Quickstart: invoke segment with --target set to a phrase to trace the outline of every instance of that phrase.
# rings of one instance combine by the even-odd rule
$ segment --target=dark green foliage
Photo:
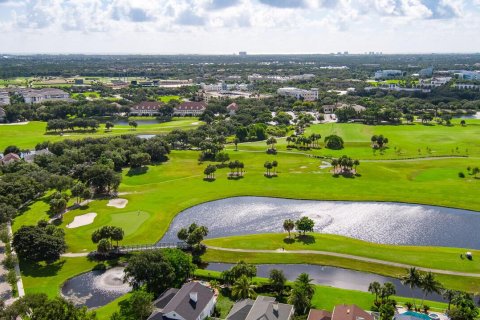
[[[19,257],[22,259],[38,262],[43,261],[51,262],[59,259],[61,254],[65,252],[66,248],[65,235],[63,230],[52,225],[48,225],[46,226],[23,226],[14,234],[12,243],[15,250]]]
[[[307,232],[312,232],[315,224],[313,220],[305,216],[295,222],[295,227],[299,232],[303,232],[304,235]]]
[[[343,149],[344,145],[344,142],[342,138],[336,135],[332,135],[325,137],[325,142],[326,148],[328,148],[334,150],[338,150]]]
[[[148,318],[153,311],[153,303],[152,305],[153,296],[152,294],[144,291],[139,290],[133,292],[131,296],[126,300],[119,303],[120,307],[120,313],[116,312],[111,318],[111,320],[144,320]]]

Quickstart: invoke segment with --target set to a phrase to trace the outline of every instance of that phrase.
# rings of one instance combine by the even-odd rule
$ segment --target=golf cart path
[[[274,250],[264,250],[244,249],[226,248],[211,246],[207,246],[208,249],[216,250],[221,251],[238,252],[249,253],[265,253],[298,254],[310,254],[330,256],[337,257],[354,260],[371,263],[379,264],[408,269],[409,268],[414,267],[418,270],[426,272],[430,272],[440,274],[459,276],[480,278],[480,273],[471,273],[451,271],[447,270],[433,269],[405,264],[381,260],[359,256],[347,254],[332,252],[325,251],[307,250],[284,250],[280,249]]]

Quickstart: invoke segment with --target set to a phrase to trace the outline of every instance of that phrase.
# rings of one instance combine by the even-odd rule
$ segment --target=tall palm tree
[[[283,226],[284,230],[288,232],[289,236],[288,236],[290,239],[291,235],[291,231],[294,229],[295,225],[294,221],[290,219],[288,219],[283,222]]]
[[[441,283],[435,279],[435,275],[431,272],[427,273],[421,277],[420,285],[419,286],[422,290],[423,292],[422,305],[424,300],[426,296],[432,293],[436,293],[440,294],[443,287]]]
[[[307,294],[310,298],[313,296],[315,289],[315,287],[311,282],[314,280],[310,278],[309,274],[305,273],[301,273],[297,278],[295,282],[295,284],[304,288]]]
[[[375,295],[375,303],[377,303],[378,299],[378,295],[380,294],[381,286],[381,284],[379,282],[375,281],[371,283],[370,282],[368,289],[369,292]]]
[[[414,289],[420,286],[421,282],[421,276],[419,272],[415,267],[411,267],[410,269],[409,267],[407,274],[403,276],[402,275],[401,281],[403,285],[410,287],[411,292],[412,294],[412,298],[415,310],[417,308],[416,305],[415,298],[413,292]]]
[[[237,298],[240,299],[245,299],[253,297],[255,294],[255,292],[252,285],[251,284],[250,280],[248,279],[246,275],[242,275],[241,277],[236,280],[232,288],[232,295]]]
[[[444,289],[443,295],[442,295],[444,299],[448,301],[448,309],[449,311],[451,306],[452,300],[458,295],[458,291],[450,289],[446,289],[445,291]]]

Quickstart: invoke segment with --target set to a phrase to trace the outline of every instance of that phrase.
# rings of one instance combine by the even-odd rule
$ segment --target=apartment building
[[[293,87],[286,87],[282,88],[279,88],[276,93],[282,96],[293,97],[297,99],[302,99],[306,101],[314,101],[318,99],[318,90],[317,88],[313,88],[309,90],[301,89]]]

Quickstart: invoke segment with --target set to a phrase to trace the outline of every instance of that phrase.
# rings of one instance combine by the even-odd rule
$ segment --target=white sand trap
[[[125,208],[128,203],[128,201],[127,199],[117,198],[118,199],[113,199],[108,202],[107,206],[119,208]]]
[[[191,125],[198,125],[200,123],[198,122],[192,122]]]
[[[94,220],[97,215],[97,213],[91,212],[93,213],[89,213],[82,215],[74,217],[74,218],[73,222],[72,222],[65,227],[69,228],[76,228],[87,225],[91,224]]]

